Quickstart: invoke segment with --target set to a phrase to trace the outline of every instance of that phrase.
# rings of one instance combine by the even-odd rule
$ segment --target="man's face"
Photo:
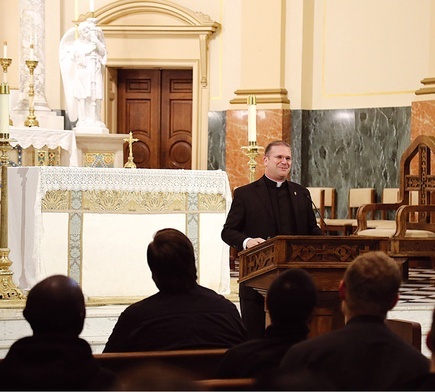
[[[272,180],[277,181],[282,181],[286,180],[291,168],[292,159],[291,154],[290,148],[285,146],[279,145],[277,146],[273,146],[269,152],[268,155],[263,157],[263,161],[265,168],[265,172],[266,176]]]

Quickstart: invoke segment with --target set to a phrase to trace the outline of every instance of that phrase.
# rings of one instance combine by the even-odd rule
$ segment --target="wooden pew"
[[[386,324],[391,331],[395,333],[399,336],[403,338],[406,342],[414,346],[417,350],[421,351],[422,337],[422,333],[421,324],[417,322],[408,320],[394,319],[386,319]]]
[[[158,351],[138,352],[108,353],[96,354],[93,355],[103,367],[112,371],[122,378],[123,374],[131,372],[134,376],[134,370],[144,366],[144,369],[162,366],[163,368],[172,367],[186,372],[186,376],[194,378],[193,385],[197,390],[212,391],[239,391],[252,390],[255,384],[255,379],[251,378],[229,379],[216,379],[216,372],[221,360],[227,349],[193,349],[189,350]]]
[[[193,349],[189,350],[155,351],[139,352],[108,353],[94,354],[94,356],[100,363],[104,367],[114,372],[119,375],[123,372],[134,368],[135,367],[150,364],[161,364],[167,366],[172,366],[194,373],[197,379],[213,379],[221,360],[227,349]]]
[[[250,391],[254,390],[256,380],[253,378],[239,378],[235,379],[212,379],[198,380],[193,383],[198,387],[198,390],[209,391]]]

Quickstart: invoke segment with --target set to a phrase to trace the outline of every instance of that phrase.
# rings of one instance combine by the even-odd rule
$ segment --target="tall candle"
[[[32,43],[30,46],[30,60],[34,60],[34,46]]]
[[[7,41],[4,41],[3,54],[3,58],[8,58],[7,51]]]
[[[95,7],[94,0],[90,0],[90,6],[89,4],[90,12],[94,12],[95,11]]]
[[[255,96],[251,95],[250,95],[247,100],[248,106],[248,142],[256,142],[256,100]]]
[[[2,82],[1,86],[0,99],[0,133],[8,133],[9,131],[9,94],[7,94],[5,89],[4,88],[5,86]]]

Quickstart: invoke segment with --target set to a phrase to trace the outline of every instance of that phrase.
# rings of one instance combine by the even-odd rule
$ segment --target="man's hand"
[[[247,242],[246,247],[249,248],[253,247],[265,241],[264,239],[260,238],[252,238]]]

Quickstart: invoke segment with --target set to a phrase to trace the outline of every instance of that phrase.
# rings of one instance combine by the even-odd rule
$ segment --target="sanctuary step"
[[[415,321],[420,323],[422,328],[422,352],[427,356],[431,356],[425,342],[427,333],[430,328],[435,300],[435,272],[431,269],[420,269],[410,268],[408,281],[401,286],[401,299],[394,309],[388,313],[388,318],[402,319]],[[99,304],[95,303],[87,306],[87,312],[85,324],[81,337],[91,344],[93,353],[101,353],[110,334],[120,314],[129,305],[125,303],[111,304]],[[18,339],[33,334],[22,314],[24,302],[12,301],[0,301],[0,358],[4,357],[13,343]],[[225,296],[239,308],[237,277],[231,277],[231,293]]]

